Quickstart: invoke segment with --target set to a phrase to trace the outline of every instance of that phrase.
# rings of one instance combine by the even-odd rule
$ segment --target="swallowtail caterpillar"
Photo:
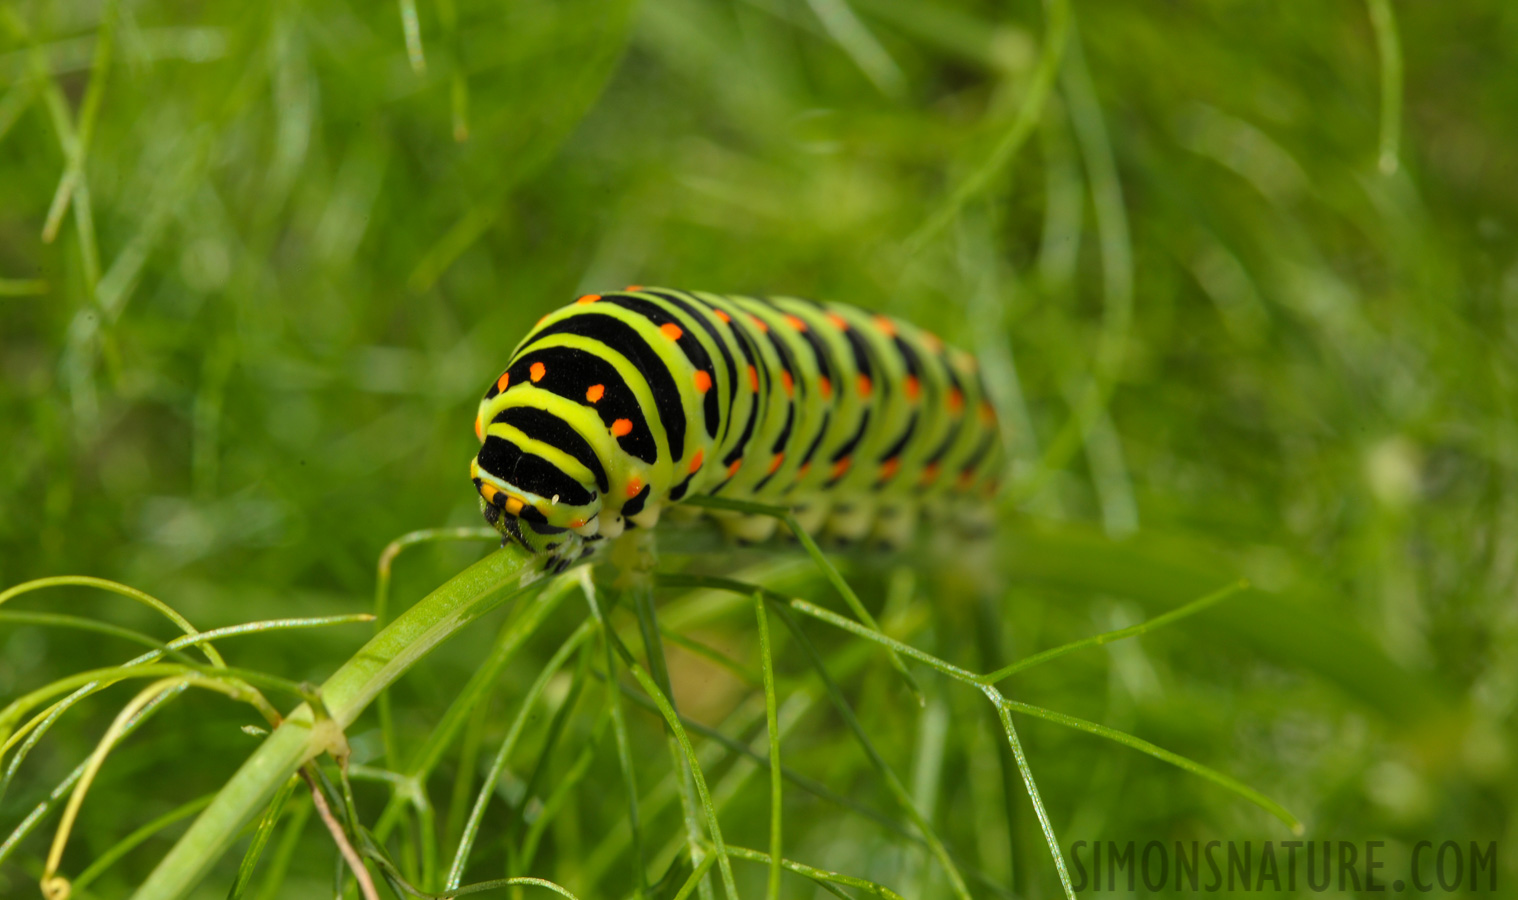
[[[783,297],[762,298],[635,286],[616,292],[588,295],[542,318],[514,350],[509,365],[483,396],[474,427],[481,446],[469,469],[487,522],[559,570],[630,528],[652,528],[666,507],[702,495],[788,507],[807,531],[839,541],[874,540],[893,547],[908,541],[919,517],[951,522],[981,521],[1004,462],[995,416],[974,358],[910,323],[849,306]],[[743,541],[764,540],[777,526],[773,517],[711,511],[726,532]]]

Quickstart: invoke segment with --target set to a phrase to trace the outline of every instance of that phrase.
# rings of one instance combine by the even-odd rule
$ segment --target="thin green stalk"
[[[588,570],[582,570],[579,579],[593,618],[600,632],[606,669],[607,703],[611,716],[619,767],[628,801],[628,824],[634,855],[633,861],[636,872],[635,897],[641,899],[648,891],[645,855],[640,816],[637,785],[624,713],[620,700],[622,691],[618,689],[621,685],[617,677],[613,644],[614,635],[601,608]]]
[[[983,691],[996,707],[1034,810],[1057,870],[1061,885],[1068,900],[1075,900],[1075,894],[1059,844],[1054,832],[1019,738],[1004,699],[995,688],[988,685],[983,687]]]
[[[943,869],[956,896],[964,900],[969,900],[970,895],[963,877],[935,830],[916,807],[901,781],[870,740],[858,718],[827,670],[821,655],[784,603],[771,601],[773,607],[805,653],[822,681],[831,701],[882,778],[891,794],[916,827]],[[864,628],[868,633],[883,641],[890,639]],[[858,623],[849,622],[857,628]]]
[[[317,728],[309,705],[294,710],[228,782],[133,895],[136,900],[179,900],[187,895],[229,847],[241,829],[303,763],[327,749],[381,691],[442,642],[493,609],[531,589],[538,580],[538,561],[519,548],[505,547],[485,557],[428,595],[367,643],[320,688],[331,719]]]
[[[84,889],[129,852],[161,831],[204,808],[213,798],[214,794],[208,794],[183,804],[143,825],[96,857],[84,871],[72,881],[72,890],[78,892]]]
[[[64,797],[70,793],[74,786],[85,774],[90,761],[86,760],[80,763],[35,807],[0,845],[0,864],[4,862],[16,848],[41,822]],[[186,688],[182,687],[160,695],[141,709],[121,730],[121,738],[125,738],[147,721],[154,713]]]
[[[45,588],[72,586],[94,587],[132,599],[158,612],[188,635],[197,635],[201,633],[175,610],[167,604],[135,588],[109,580],[87,576],[54,576],[30,581],[14,586],[0,593],[0,605],[20,595]],[[225,662],[209,643],[201,643],[202,651],[213,665],[224,666]]]
[[[405,44],[409,61],[413,72],[419,76],[426,74],[426,61],[421,36],[416,0],[399,0],[399,7]]]
[[[673,708],[674,696],[668,675],[667,664],[656,615],[653,605],[653,584],[647,577],[640,577],[631,589],[637,619],[652,677]],[[672,729],[666,728],[666,734],[673,770],[676,774],[685,826],[686,835],[692,866],[699,865],[704,855],[697,797],[692,792],[692,782],[697,764],[693,759],[688,770],[681,752],[681,746]],[[704,882],[699,889],[703,900],[710,900],[711,888]]]
[[[703,805],[726,895],[731,900],[737,900],[738,896],[716,812],[703,774],[692,745],[679,717],[667,697],[644,668],[632,661],[629,666],[632,675],[657,705],[667,724],[681,748]],[[696,859],[694,864],[699,865],[702,860]]]
[[[1035,495],[1055,472],[1062,470],[1077,450],[1088,442],[1093,429],[1110,400],[1125,354],[1134,311],[1134,272],[1133,249],[1122,186],[1098,97],[1084,60],[1078,35],[1072,34],[1061,79],[1071,123],[1089,180],[1100,250],[1103,307],[1101,327],[1090,373],[1078,389],[1072,414],[1048,445],[1031,474],[1006,493],[1004,502],[1014,505]]]
[[[886,776],[888,785],[900,786],[865,738],[857,722],[823,669],[820,656],[787,612],[792,609],[864,638],[881,644],[919,661],[948,676],[986,691],[1003,713],[1003,705],[1113,740],[1171,763],[1228,789],[1274,815],[1299,834],[1302,826],[1288,811],[1259,792],[1228,776],[1130,735],[1073,717],[1006,699],[992,686],[991,677],[973,673],[865,627],[859,623],[799,599],[790,599],[750,584],[716,577],[671,575],[660,577],[660,584],[687,587],[718,587],[737,592],[762,595],[781,615],[813,660],[846,720],[856,732],[862,744]],[[1043,813],[1024,762],[1018,764],[1041,818]],[[1194,607],[1203,601],[1215,602],[1242,588],[1232,585],[1189,606]],[[1045,829],[1057,867],[1064,873],[1064,864],[1051,831]],[[1010,727],[1010,719],[1003,717],[1015,754],[1020,756],[1021,750]],[[1172,621],[1197,610],[1185,607],[1174,611],[1166,621]],[[909,800],[903,799],[905,809],[920,820],[920,816]],[[937,840],[924,831],[931,845]]]
[[[1247,589],[1250,585],[1246,578],[1240,580],[1176,609],[1132,626],[1103,633],[1075,641],[1037,653],[990,673],[976,677],[980,684],[994,684],[1020,671],[1082,649],[1103,645],[1152,631],[1202,611]]]
[[[410,778],[422,784],[439,763],[450,744],[488,694],[501,670],[536,631],[573,587],[573,579],[559,579],[539,591],[524,608],[504,623],[490,652],[415,754],[408,768]],[[394,795],[373,829],[379,841],[385,840],[403,812],[405,801]]]
[[[1289,827],[1293,834],[1303,834],[1304,826],[1288,810],[1258,791],[1227,775],[1129,734],[1076,717],[998,696],[992,700],[1005,709],[1021,712],[1108,739],[1156,758],[1210,781],[1239,795],[1274,816]]]
[[[55,240],[63,218],[75,193],[83,188],[84,164],[90,147],[112,53],[117,16],[117,2],[108,2],[102,11],[91,69],[91,79],[81,104],[75,138],[69,151],[66,169],[56,189],[42,232],[42,240],[48,244]],[[84,208],[76,209],[76,215],[85,213]]]
[[[879,884],[863,879],[809,866],[786,859],[779,859],[779,865],[786,869],[808,878],[824,887],[836,884],[860,889],[884,900],[905,900],[899,894]],[[774,857],[756,850],[740,847],[729,847],[729,854],[735,858],[773,865],[776,861]],[[849,896],[835,891],[841,896]]]
[[[1375,34],[1380,67],[1380,122],[1378,164],[1379,170],[1385,175],[1395,174],[1399,166],[1399,150],[1403,96],[1403,62],[1397,23],[1389,0],[1367,0],[1370,18]]]
[[[769,516],[785,524],[859,620],[876,632],[880,632],[879,625],[847,582],[810,535],[799,523],[790,509],[772,505],[707,496],[694,496],[684,501],[689,505]],[[890,654],[890,661],[903,678],[920,706],[925,706],[925,697],[915,678],[893,650]]]
[[[310,802],[305,802],[303,797],[296,795],[293,801],[296,805],[288,818],[288,822],[268,866],[262,888],[256,896],[257,900],[278,900],[288,866],[296,851],[302,844],[301,837],[308,819],[314,807]],[[229,896],[228,900],[238,900],[240,898]]]
[[[570,634],[540,671],[537,677],[524,695],[519,710],[498,750],[484,782],[476,795],[475,803],[466,822],[444,885],[450,892],[460,886],[466,865],[483,820],[484,813],[514,749],[526,726],[533,708],[550,680],[593,631],[592,623],[586,622]]]
[[[771,795],[770,818],[770,849],[771,861],[767,886],[767,900],[779,900],[783,850],[782,834],[783,784],[777,704],[768,619],[762,595],[754,594],[754,602],[763,676],[766,713],[766,726],[769,739],[769,762]]]
[[[709,854],[691,873],[681,888],[671,900],[686,900],[694,893],[718,858],[715,854]]]
[[[479,539],[498,540],[500,535],[491,528],[457,528],[427,529],[410,532],[390,542],[380,554],[377,565],[374,617],[376,634],[388,624],[390,591],[393,566],[397,557],[408,548],[422,544],[446,541]],[[377,704],[383,746],[388,766],[399,766],[389,694],[388,690],[381,692]]]
[[[1069,0],[1050,0],[1046,4],[1045,30],[1041,55],[1032,80],[1016,116],[989,155],[967,176],[958,183],[943,202],[906,241],[907,256],[912,257],[952,221],[967,202],[985,191],[999,172],[1004,169],[1030,135],[1040,119],[1057,77],[1068,41],[1071,15]]]
[[[282,814],[285,806],[300,781],[296,776],[286,781],[284,786],[270,803],[256,829],[252,840],[240,864],[237,876],[228,896],[230,900],[238,900],[246,891],[257,869],[257,865],[270,837]],[[76,887],[83,883],[88,870],[76,883]],[[215,795],[206,798],[207,802]]]

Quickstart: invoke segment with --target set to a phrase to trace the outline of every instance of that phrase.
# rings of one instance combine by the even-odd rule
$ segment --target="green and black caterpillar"
[[[995,492],[1003,461],[995,415],[974,358],[912,324],[845,305],[783,297],[759,298],[635,286],[622,291],[587,296],[542,318],[514,351],[508,366],[483,397],[474,427],[482,445],[470,468],[485,518],[506,537],[562,568],[630,527],[652,528],[665,506],[701,494],[789,507],[805,529],[841,541],[875,540],[894,547],[908,540],[919,516],[960,523],[984,521],[987,497]],[[774,518],[710,511],[728,532],[743,541],[764,540],[776,527]]]

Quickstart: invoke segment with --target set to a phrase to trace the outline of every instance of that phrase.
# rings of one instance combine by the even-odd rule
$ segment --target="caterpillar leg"
[[[841,502],[833,506],[832,512],[827,518],[824,533],[828,536],[845,542],[856,543],[864,540],[870,533],[875,522],[876,514],[875,504],[866,498]]]
[[[914,535],[919,515],[917,504],[899,503],[901,504],[884,504],[877,509],[871,539],[875,542],[889,549],[898,549],[907,545]]]

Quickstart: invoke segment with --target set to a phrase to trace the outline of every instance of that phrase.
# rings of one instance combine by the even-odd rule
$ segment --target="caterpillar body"
[[[509,364],[480,402],[474,430],[482,445],[469,466],[484,516],[499,532],[561,569],[630,527],[652,528],[665,508],[693,495],[710,495],[790,507],[807,530],[841,541],[873,539],[894,546],[907,540],[921,514],[964,523],[981,520],[1003,464],[996,418],[974,359],[910,323],[845,305],[781,297],[761,298],[635,286],[623,291],[588,295],[542,318],[513,351]],[[774,518],[709,511],[731,535],[746,541],[764,540],[776,527]]]

